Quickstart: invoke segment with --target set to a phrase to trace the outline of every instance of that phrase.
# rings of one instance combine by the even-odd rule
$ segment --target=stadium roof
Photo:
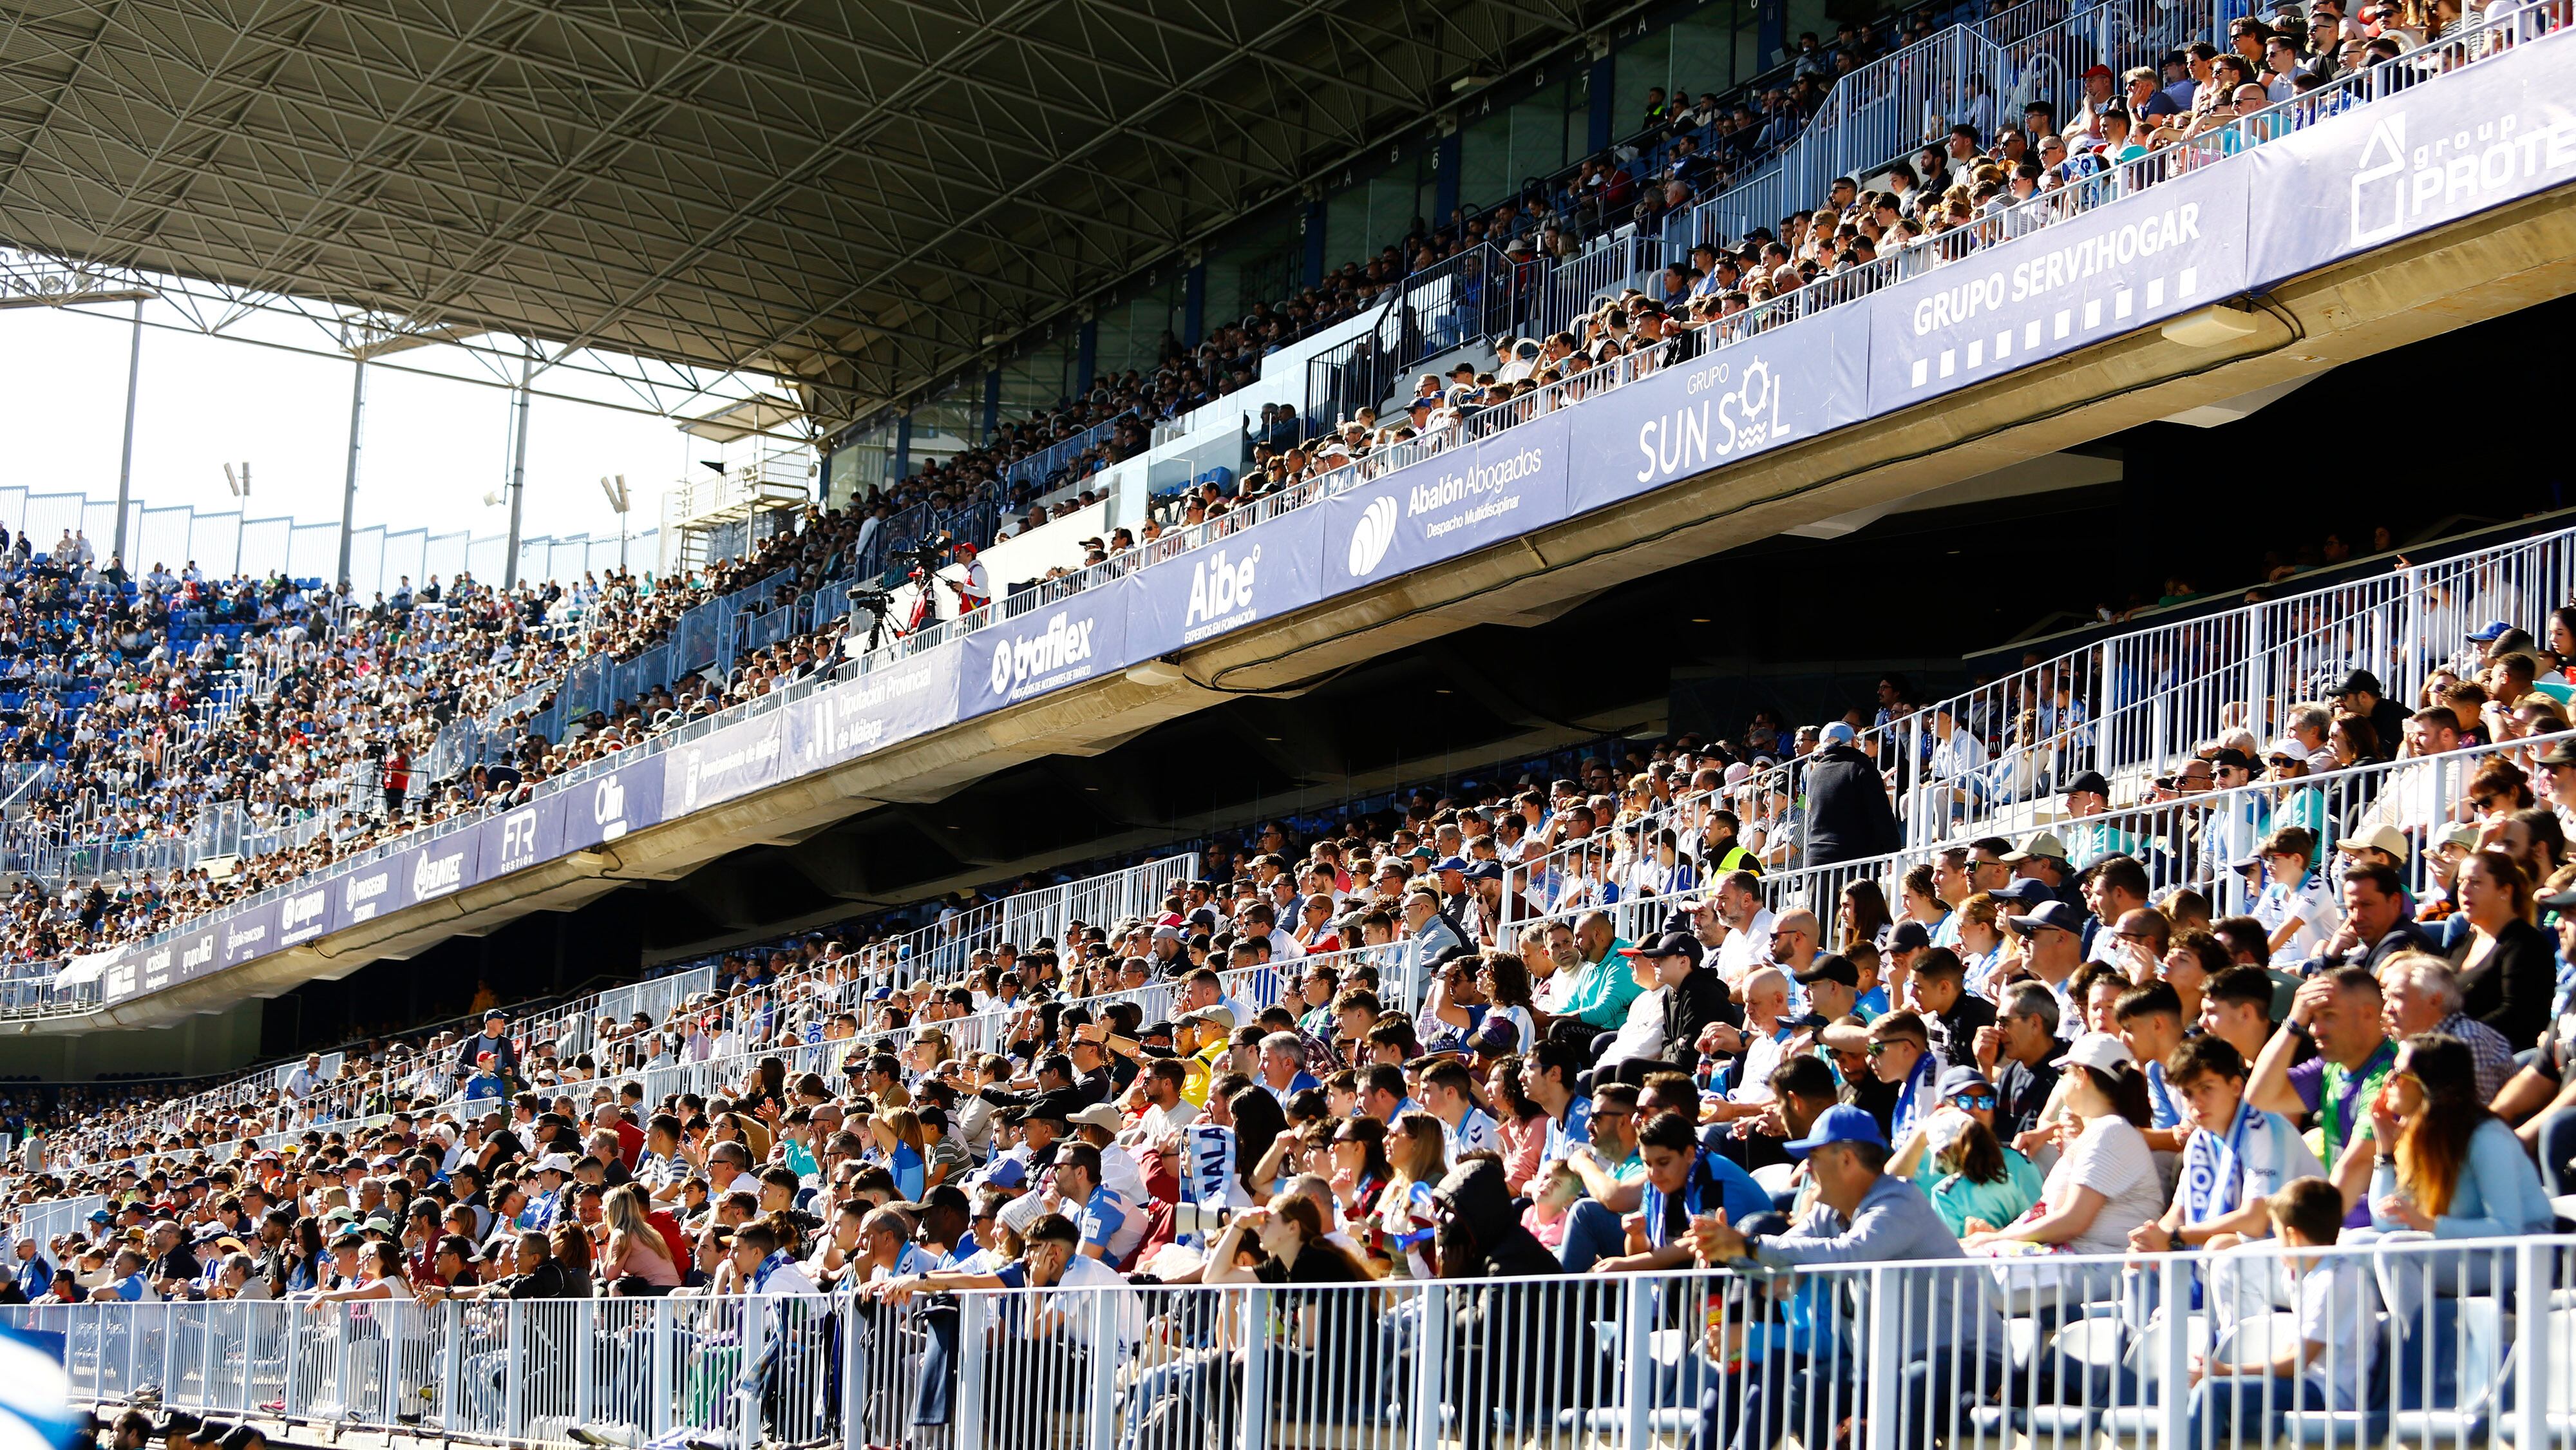
[[[494,329],[576,348],[801,377],[816,413],[845,416],[969,364],[1000,340],[1151,264],[1451,102],[1467,77],[1486,78],[1636,7],[1625,0],[1465,0],[1441,6],[1358,0],[696,0],[18,0],[0,23],[0,241],[66,258],[365,308],[414,328]]]

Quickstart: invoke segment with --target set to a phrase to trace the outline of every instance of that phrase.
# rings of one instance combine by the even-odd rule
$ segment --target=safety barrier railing
[[[2084,98],[2083,73],[2097,63],[2118,70],[2149,63],[2194,40],[2218,40],[2226,19],[2244,12],[2240,0],[2200,0],[2172,6],[2145,0],[2114,0],[2073,11],[2056,0],[2033,0],[1991,18],[1954,26],[1842,76],[1796,138],[1757,171],[1694,207],[1688,225],[1670,230],[1675,260],[1686,260],[1688,247],[1702,242],[1733,243],[1756,227],[1772,227],[1786,214],[1825,205],[1829,183],[1841,176],[1867,186],[1871,176],[1924,145],[1942,146],[1949,125],[1980,119],[1984,131],[2018,125],[2024,104],[2049,101],[2061,124],[2071,121]]]
[[[102,1195],[90,1194],[21,1205],[11,1211],[12,1264],[14,1260],[14,1240],[21,1238],[33,1239],[42,1251],[50,1255],[58,1239],[86,1231],[89,1215],[107,1208],[107,1199]]]
[[[2187,794],[2157,787],[2146,802],[2080,817],[2024,812],[2010,818],[1974,815],[1972,794],[1959,800],[1949,836],[1892,854],[1766,873],[1762,888],[1775,905],[1803,905],[1828,920],[1844,889],[1855,881],[1872,881],[1891,906],[1898,898],[1896,883],[1912,866],[1932,864],[1941,851],[1999,834],[2020,843],[2040,829],[2056,834],[2074,871],[2107,855],[2127,855],[2141,862],[2154,892],[2189,886],[2203,891],[2217,916],[2249,911],[2267,881],[2259,853],[2275,832],[2295,825],[2312,835],[2311,870],[2331,885],[2351,859],[2334,847],[2385,825],[2404,833],[2411,847],[2400,871],[2413,893],[2448,885],[2460,853],[2438,850],[2440,830],[2455,824],[2482,824],[2495,814],[2480,809],[2471,788],[2490,763],[2507,762],[2534,778],[2537,756],[2555,742],[2576,739],[2575,732],[2521,738],[2499,743]]]
[[[1135,410],[1127,409],[1108,419],[1014,461],[1005,467],[1004,476],[1010,483],[1024,488],[1044,485],[1091,450],[1114,438],[1119,427],[1137,416]]]
[[[1062,942],[1074,923],[1101,924],[1151,914],[1196,865],[1192,856],[1173,856],[1083,879],[1005,897],[787,974],[762,989],[731,995],[713,1008],[716,1025],[737,1034],[774,1021],[782,1003],[817,1001],[816,986],[869,988],[960,978],[975,957],[1008,942],[1024,950],[1041,939]],[[711,962],[546,1007],[512,1013],[510,1037],[522,1060],[535,1049],[549,1048],[564,1061],[597,1050],[610,1040],[603,1023],[631,1030],[637,1016],[662,1029],[684,1005],[716,989],[716,968]],[[326,1055],[316,1089],[290,1109],[308,1124],[330,1123],[357,1116],[372,1082],[388,1087],[426,1072],[440,1099],[453,1090],[461,1045],[452,1043],[435,1053],[413,1049],[389,1054],[364,1077],[343,1074],[340,1054]],[[169,1130],[179,1131],[201,1115],[268,1109],[301,1061],[269,1069],[163,1105],[156,1116]]]
[[[2465,634],[2498,617],[2542,633],[2547,609],[2576,599],[2576,528],[2498,544],[2201,616],[2129,631],[2026,665],[1921,711],[1861,732],[1859,744],[1899,781],[1898,804],[1911,840],[1940,839],[1954,819],[1939,812],[1918,816],[1917,801],[1970,797],[1984,810],[2018,806],[2027,817],[2084,770],[2116,780],[2187,753],[2227,731],[2248,731],[2260,751],[2289,730],[2295,710],[2331,701],[2352,671],[2370,672],[2389,698],[2412,698],[2415,682],[2460,657]],[[1784,761],[1751,784],[1756,791],[1795,780],[1801,765]],[[1944,737],[1939,713],[1962,738]],[[2375,741],[2385,753],[2403,742]]]
[[[1401,288],[1389,288],[1375,309],[1376,319],[1357,335],[1308,359],[1303,411],[1308,434],[1326,433],[1357,417],[1362,408],[1374,408],[1395,387],[1402,371],[1403,323],[1398,308]]]
[[[11,1306],[11,1327],[59,1338],[75,1405],[158,1402],[203,1415],[511,1444],[936,1445],[972,1450],[1106,1450],[1496,1447],[1843,1444],[1859,1450],[2096,1441],[2167,1450],[2244,1450],[2287,1443],[2382,1447],[2495,1440],[2536,1449],[2576,1444],[2576,1310],[2565,1303],[2576,1239],[2364,1234],[2334,1245],[2260,1238],[2228,1250],[2122,1256],[2062,1254],[1847,1261],[1775,1235],[1742,1269],[1492,1278],[1480,1270],[1517,1253],[1508,1203],[1469,1200],[1438,1239],[1467,1273],[1387,1283],[1265,1282],[1225,1264],[1226,1283],[1068,1282],[1062,1245],[1033,1247],[1014,1270],[1026,1286],[931,1293],[916,1273],[836,1292],[561,1299],[414,1297]],[[1296,1235],[1259,1229],[1284,1254]],[[1320,1241],[1294,1254],[1343,1255]]]

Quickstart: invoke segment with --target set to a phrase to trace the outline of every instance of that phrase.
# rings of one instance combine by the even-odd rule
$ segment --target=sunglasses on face
[[[1973,1093],[1955,1096],[1951,1101],[1964,1108],[1977,1111],[1989,1111],[1995,1108],[1998,1100],[1994,1093]]]

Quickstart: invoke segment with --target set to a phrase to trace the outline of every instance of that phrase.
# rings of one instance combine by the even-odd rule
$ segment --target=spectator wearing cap
[[[2069,996],[2071,979],[2084,960],[2082,943],[2086,918],[2062,901],[2047,900],[2032,908],[2027,914],[2015,914],[2006,920],[2023,941],[2025,949],[2020,962],[2025,972],[2059,997],[2062,1016],[2074,1016],[2079,1005]]]
[[[2405,736],[2409,715],[2402,703],[2385,697],[2379,679],[2368,670],[2354,670],[2345,677],[2334,692],[2335,705],[2345,713],[2361,716],[2369,723],[2383,750]]]
[[[1836,952],[1816,955],[1804,970],[1796,973],[1793,979],[1805,991],[1808,1010],[1804,1022],[1806,1026],[1821,1028],[1851,1014],[1857,1002],[1860,984],[1858,968],[1848,957]]]
[[[2050,831],[2040,831],[2032,834],[2019,849],[2007,852],[2000,859],[2011,868],[2014,878],[2037,881],[2050,896],[2069,905],[2082,915],[2083,899],[2079,882],[2069,862],[2067,849],[2057,834]]]
[[[1697,1259],[1712,1266],[1753,1262],[1772,1269],[1876,1262],[1934,1262],[1964,1258],[1960,1242],[1918,1188],[1885,1172],[1891,1151],[1875,1120],[1862,1109],[1839,1104],[1820,1115],[1805,1135],[1784,1145],[1786,1152],[1805,1160],[1816,1198],[1804,1218],[1784,1232],[1750,1234],[1730,1214],[1712,1214],[1692,1220],[1691,1236]],[[1943,1405],[1977,1393],[2002,1378],[2003,1324],[1978,1275],[1963,1272],[1940,1292],[1909,1293],[1893,1311],[1902,1318],[1891,1341],[1901,1346],[1902,1363],[1877,1367],[1902,1378],[1901,1403]],[[1761,1372],[1710,1383],[1701,1400],[1701,1443],[1716,1446],[1724,1424],[1740,1423],[1739,1446],[1768,1447],[1794,1432],[1803,1444],[1827,1444],[1836,1405],[1849,1403],[1850,1387],[1815,1384],[1789,1372],[1791,1356],[1774,1354],[1762,1361]],[[1928,1415],[1901,1416],[1911,1446],[1928,1445],[1936,1433]]]
[[[2141,849],[2137,836],[2102,818],[2110,811],[2110,785],[2101,772],[2088,769],[2071,776],[2059,793],[2067,816],[2076,824],[2059,828],[2068,867],[2081,874],[2102,859],[2115,854],[2134,855]]]
[[[471,1077],[479,1071],[485,1055],[490,1054],[493,1060],[493,1070],[506,1077],[516,1075],[519,1069],[519,1056],[516,1042],[507,1034],[507,1015],[497,1009],[486,1014],[480,1031],[459,1045],[453,1075],[458,1078]]]
[[[1902,834],[1883,778],[1875,761],[1857,747],[1855,730],[1846,722],[1834,721],[1818,733],[1818,749],[1804,761],[1806,798],[1804,866],[1813,867],[1890,854],[1902,844]]]
[[[1962,1240],[1970,1251],[2017,1251],[2015,1245],[2055,1245],[2065,1252],[2092,1255],[2118,1254],[2129,1250],[2131,1232],[2152,1220],[2165,1208],[2164,1180],[2142,1131],[2151,1117],[2145,1080],[2128,1048],[2113,1034],[2089,1031],[2075,1040],[2055,1063],[2065,1075],[2058,1105],[2074,1131],[2045,1182],[2039,1208],[2012,1224]],[[2117,1268],[2099,1266],[2075,1272],[2088,1298],[2117,1282]],[[2016,1294],[2036,1292],[2016,1286]]]
[[[1896,1153],[1888,1171],[1910,1179],[1929,1196],[1956,1233],[1980,1231],[2015,1221],[2041,1198],[2043,1179],[2038,1167],[2018,1149],[1999,1142],[1996,1127],[2000,1096],[1995,1086],[1973,1067],[1945,1067],[1936,1083],[1937,1107],[1917,1118],[1916,1132],[1894,1140]],[[1993,1148],[1993,1162],[1969,1164],[1955,1159],[1955,1146],[1972,1124]]]
[[[2576,740],[2562,739],[2552,743],[2536,757],[2534,775],[2546,783],[2549,808],[2558,816],[2563,836],[2576,840]]]
[[[1624,1021],[1606,1044],[1596,1042],[1595,1070],[1606,1070],[1622,1062],[1664,1061],[1668,1043],[1666,1009],[1668,999],[1667,970],[1675,982],[1694,967],[1699,946],[1684,933],[1660,933],[1640,945],[1618,948],[1616,960],[1627,970],[1636,991],[1629,1001]]]

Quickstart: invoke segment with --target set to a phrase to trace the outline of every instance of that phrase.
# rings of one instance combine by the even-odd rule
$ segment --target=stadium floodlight
[[[223,465],[229,494],[238,498],[247,498],[251,492],[250,466],[245,459],[241,464],[237,475],[233,465],[228,462]]]
[[[487,507],[498,507],[505,501],[504,495],[496,491],[487,491],[482,496],[482,503]]]

